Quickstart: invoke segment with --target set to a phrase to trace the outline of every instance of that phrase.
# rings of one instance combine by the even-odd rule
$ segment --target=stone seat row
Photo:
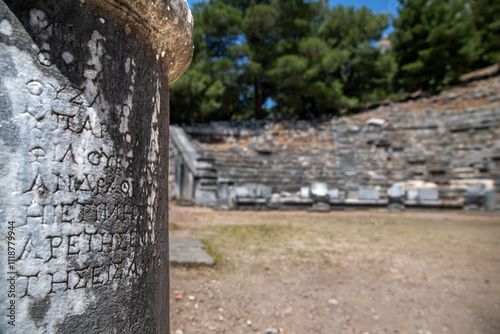
[[[493,210],[495,203],[495,190],[491,180],[472,180],[458,181],[454,184],[454,188],[439,188],[436,184],[425,182],[411,181],[394,184],[382,194],[380,188],[354,186],[341,188],[333,188],[329,184],[321,182],[313,182],[308,186],[301,187],[299,191],[294,193],[284,192],[273,192],[272,188],[261,184],[257,185],[238,186],[234,188],[229,206],[236,208],[246,207],[250,205],[258,205],[262,207],[287,209],[307,206],[311,211],[327,211],[335,207],[366,206],[387,207],[398,210],[414,207],[443,208]]]
[[[411,181],[432,182],[437,185],[439,201],[443,206],[458,207],[465,204],[465,192],[450,186],[452,180],[479,179],[494,180],[494,187],[498,192],[500,180],[500,117],[494,114],[499,110],[491,109],[459,112],[435,112],[414,113],[401,110],[392,113],[384,119],[371,119],[364,121],[355,117],[331,122],[329,127],[316,127],[315,134],[319,137],[332,139],[327,145],[308,143],[299,149],[296,145],[282,146],[274,144],[259,150],[259,144],[251,144],[244,148],[241,141],[228,149],[228,145],[207,144],[203,145],[203,154],[212,158],[218,177],[230,180],[235,187],[244,187],[258,184],[271,188],[272,192],[297,192],[309,182],[323,182],[329,188],[347,191],[353,187],[375,188],[379,190],[379,200],[390,202],[387,192],[396,183]],[[262,138],[272,138],[264,130],[254,142],[260,144]],[[334,199],[350,205],[359,198]],[[419,202],[407,197],[406,206],[418,206]],[[308,201],[303,198],[296,205],[303,206]],[[242,200],[251,206],[252,198]],[[293,203],[293,199],[286,199],[286,203]],[[456,130],[468,127],[466,131]],[[228,143],[235,140],[224,140]]]

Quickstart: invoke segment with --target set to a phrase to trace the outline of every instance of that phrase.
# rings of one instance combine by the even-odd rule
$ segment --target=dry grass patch
[[[401,252],[436,257],[440,257],[444,248],[447,254],[467,250],[479,256],[493,256],[500,246],[500,218],[492,219],[479,219],[473,215],[452,220],[431,218],[417,213],[414,217],[409,214],[372,214],[368,212],[352,216],[332,214],[320,215],[303,212],[288,213],[274,212],[213,212],[214,218],[227,223],[218,225],[189,226],[189,232],[192,236],[202,239],[211,255],[215,258],[219,269],[237,265],[240,261],[266,264],[276,260],[286,264],[300,265],[312,261],[321,261],[329,263],[337,263],[339,257],[351,255],[355,256],[358,252],[387,253]],[[371,263],[376,260],[368,258],[366,262]],[[227,224],[229,220],[235,224]]]

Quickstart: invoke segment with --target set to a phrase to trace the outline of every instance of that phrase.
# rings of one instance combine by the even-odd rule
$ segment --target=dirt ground
[[[415,212],[391,213],[382,211],[336,212],[325,214],[313,214],[305,212],[237,212],[217,211],[205,208],[187,208],[172,205],[170,209],[171,237],[196,237],[201,239],[218,263],[214,268],[171,267],[171,333],[179,334],[206,333],[280,333],[284,334],[333,333],[481,333],[500,334],[500,216],[493,214],[450,212]]]

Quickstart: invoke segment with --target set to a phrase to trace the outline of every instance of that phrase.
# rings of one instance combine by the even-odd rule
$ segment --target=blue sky
[[[376,13],[390,13],[396,16],[397,12],[396,8],[397,8],[398,4],[397,0],[348,0],[334,1],[330,0],[330,5],[334,6],[338,4],[341,4],[345,6],[352,6],[359,7],[366,6],[372,9]],[[205,1],[203,0],[189,0],[187,1],[190,6],[194,3]]]
[[[337,4],[341,4],[345,6],[354,6],[358,8],[364,6],[372,9],[376,13],[389,13],[393,15],[393,16],[397,16],[397,9],[399,4],[397,0],[348,0],[334,1],[330,0],[330,6],[336,6]],[[193,3],[202,2],[205,0],[188,0],[188,3],[191,7]],[[384,33],[388,34],[392,32],[392,27],[389,27]]]

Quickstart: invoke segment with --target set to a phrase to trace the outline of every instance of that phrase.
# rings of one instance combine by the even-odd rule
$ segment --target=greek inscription
[[[88,153],[87,157],[87,161],[91,164],[95,166],[98,166],[100,163],[100,159],[101,161],[102,154],[96,151],[91,151],[93,152]]]
[[[53,151],[52,161],[56,163],[68,163],[81,165],[98,166],[104,168],[109,168],[116,171],[122,170],[133,162],[133,156],[130,152],[126,155],[121,153],[106,153],[105,149],[103,148],[96,150],[83,150],[82,156],[76,153],[72,144],[65,145],[57,144],[51,149],[44,148],[42,145],[33,146],[29,151],[36,161],[38,161],[43,158],[47,157],[47,152]]]
[[[88,114],[83,123],[82,127],[78,130],[77,129],[76,133],[81,133],[85,130],[94,133],[93,130],[91,122],[89,117]]]
[[[87,45],[91,54],[75,53],[87,43],[79,40],[71,25],[57,26],[50,21],[56,16],[49,5],[47,14],[38,10],[30,10],[30,23],[38,35],[34,40],[40,51],[31,51],[14,63],[23,65],[23,71],[17,78],[21,92],[15,96],[15,115],[20,124],[20,138],[27,139],[20,147],[20,161],[27,161],[27,167],[19,171],[16,193],[22,193],[16,213],[22,218],[19,222],[25,233],[19,242],[16,259],[19,263],[17,297],[24,298],[23,305],[30,304],[32,298],[40,301],[43,296],[78,291],[82,297],[85,289],[98,288],[111,284],[126,286],[144,272],[151,270],[159,262],[151,250],[150,233],[144,219],[155,221],[148,209],[151,180],[146,178],[147,173],[155,175],[159,171],[149,164],[158,163],[158,120],[154,120],[153,156],[148,156],[149,148],[138,151],[139,140],[129,129],[145,125],[133,115],[134,108],[159,109],[159,98],[150,100],[154,89],[153,78],[159,75],[146,70],[138,72],[142,84],[134,88],[136,66],[132,59],[131,78],[132,84],[120,82],[123,69],[105,52],[106,38],[95,31]],[[83,75],[83,81],[65,79],[64,74]],[[54,77],[46,70],[41,71],[40,63],[60,73]],[[51,313],[60,310],[60,304],[48,304]],[[119,94],[111,94],[108,88],[124,90]],[[115,80],[108,80],[110,72],[117,72]],[[132,175],[142,175],[142,180],[133,180]],[[136,89],[142,90],[140,100]],[[123,125],[120,130],[119,124],[122,116]],[[65,40],[62,44],[53,38]],[[33,59],[25,61],[30,53]]]
[[[57,113],[56,111],[52,109],[52,113],[55,117],[55,127],[49,130],[51,131],[60,130],[64,131],[70,129],[70,123],[73,117],[74,116],[69,116]]]
[[[56,92],[54,100],[58,100],[62,102],[54,105],[54,111],[59,115],[71,116],[76,116],[81,109],[80,108],[84,101],[80,98],[84,90],[73,87],[69,87],[65,85]]]
[[[21,296],[20,298],[23,298],[28,296],[33,297],[35,297],[29,293],[30,287],[30,280],[35,278],[38,280],[40,272],[36,272],[38,273],[34,275],[22,275],[18,274],[18,280],[21,284],[24,280],[25,286],[24,291]]]
[[[81,206],[73,202],[74,203],[66,204],[61,204],[61,223],[69,223],[82,222],[83,220],[81,214]]]
[[[92,285],[102,285],[103,281],[104,283],[105,278],[102,278],[101,280],[101,275],[104,275],[105,273],[104,266],[95,266],[93,267],[92,268]]]
[[[84,90],[82,89],[73,88],[76,90],[76,94],[69,99],[69,102],[75,104],[79,105],[83,105],[85,101],[84,100],[82,97],[82,95],[84,92]]]
[[[74,175],[68,174],[66,175],[55,173],[53,174],[56,179],[56,184],[54,192],[60,191],[76,193],[77,192],[90,192],[94,195],[110,193],[113,185],[120,181],[119,175],[114,175],[108,178],[85,173],[83,178],[79,178]],[[129,185],[129,189],[131,189],[130,185],[134,181],[128,181]],[[129,190],[126,194],[131,195]]]
[[[87,284],[87,280],[85,277],[85,273],[89,268],[89,266],[83,268],[82,269],[74,270],[74,272],[76,275],[77,280],[75,284],[72,287],[72,289],[76,290],[77,289],[82,289],[86,288]]]
[[[64,175],[56,173],[52,174],[55,175],[57,180],[55,192],[59,191],[76,192],[73,179],[74,175]]]
[[[42,192],[47,190],[47,187],[46,187],[42,177],[38,171],[37,173],[31,184],[31,186],[23,193],[27,193],[35,190],[39,191],[43,191]]]
[[[93,107],[94,105],[98,106],[102,104],[101,94],[99,92],[95,92],[93,97],[91,99],[91,104],[90,102],[89,107]],[[92,80],[93,82],[95,81],[93,80]]]
[[[35,249],[35,246],[32,241],[31,236],[27,239],[27,240],[23,247],[23,249],[20,254],[19,256],[16,260],[22,259],[23,260],[29,258],[31,254]]]
[[[37,80],[33,80],[27,83],[27,88],[30,94],[37,96],[40,96],[43,92],[43,86],[41,82]]]
[[[78,188],[79,191],[92,191],[96,188],[90,185],[89,176],[88,174],[84,174],[84,176],[83,180],[79,181],[81,180],[76,179],[76,184]]]
[[[53,206],[49,206],[43,205],[36,203],[30,205],[26,205],[27,209],[26,214],[26,225],[34,222],[40,224],[50,224],[54,222],[56,213]]]
[[[113,265],[109,267],[109,276],[107,277],[111,277],[111,278],[110,282],[117,281],[123,278],[123,268],[124,260],[122,259],[123,260],[119,261],[116,262],[112,260]],[[111,275],[112,272],[112,277]]]
[[[50,251],[50,255],[49,257],[45,262],[45,263],[50,261],[50,260],[58,258],[62,256],[55,256],[55,253],[61,253],[57,251],[62,244],[63,238],[58,236],[50,236],[46,238],[49,240]]]
[[[33,291],[38,295],[42,293],[54,294],[74,290],[103,286],[122,281],[127,278],[132,278],[152,270],[158,262],[157,256],[137,256],[137,245],[141,251],[144,245],[144,240],[137,231],[131,230],[124,232],[111,233],[97,230],[95,231],[84,231],[80,233],[57,236],[48,236],[45,243],[49,249],[46,263],[52,260],[76,257],[80,259],[85,259],[85,254],[109,254],[105,257],[86,258],[90,263],[84,264],[76,268],[63,271],[59,270],[53,271],[39,271],[35,274],[19,273],[19,280],[21,287],[21,298],[28,296],[35,297]],[[21,259],[28,259],[33,250],[26,251],[26,246]],[[26,244],[30,247],[37,247],[30,239]]]
[[[130,264],[127,268],[126,271],[126,275],[129,276],[134,276],[139,274],[138,271],[136,263],[137,259],[134,253],[134,257]]]
[[[145,241],[136,230],[130,230],[123,232],[116,232],[116,233],[92,231],[85,230],[77,234],[72,234],[46,237],[48,249],[46,263],[53,259],[64,258],[72,256],[102,253],[115,253],[122,255],[127,252],[131,252],[137,247],[141,247],[145,245]],[[32,252],[36,251],[38,245],[35,245],[30,238],[26,243],[25,247],[20,258],[25,259],[30,258]],[[33,255],[37,259],[42,257]]]
[[[49,294],[54,294],[60,292],[64,292],[68,290],[69,288],[68,284],[69,282],[69,272],[57,272],[55,273],[48,273],[49,276],[51,276],[51,281],[50,285],[51,289],[50,288]]]
[[[65,158],[70,158],[71,160],[69,161],[76,164],[75,156],[73,152],[72,145],[70,144],[67,148],[62,150],[64,153],[58,157],[58,153],[57,144],[54,150],[54,161],[57,162],[63,162],[67,159]]]
[[[130,186],[128,182],[127,181],[123,181],[125,182],[122,182],[121,189],[124,194],[127,194],[129,192],[130,188]]]
[[[40,158],[46,157],[47,154],[45,150],[39,146],[37,146],[30,150],[30,153],[34,156],[36,161],[39,161]]]
[[[102,245],[101,245],[103,253],[104,252],[109,252],[113,251],[113,234],[107,233],[103,233],[102,236]]]
[[[115,249],[113,250],[119,251],[123,251],[127,250],[128,247],[127,242],[129,239],[130,234],[126,233],[123,234],[117,233],[112,236],[114,237],[113,244],[115,247]]]
[[[109,132],[109,126],[104,122],[100,122],[94,125],[91,118],[88,114],[78,113],[78,110],[74,112],[67,112],[68,109],[77,109],[86,110],[86,108],[77,104],[75,107],[74,103],[72,108],[68,108],[67,105],[61,102],[62,106],[53,106],[50,115],[54,119],[50,121],[55,125],[48,131],[53,131],[57,130],[64,131],[68,131],[74,134],[81,134],[84,132],[88,132],[92,134],[94,138],[101,139],[108,130]]]
[[[79,238],[81,234],[82,233],[78,234],[71,234],[67,236],[68,238],[68,244],[67,255],[69,256],[74,255],[78,255],[80,252],[78,245]]]
[[[137,224],[143,221],[143,208],[138,206],[120,203],[112,204],[97,204],[74,201],[67,203],[62,203],[57,205],[47,204],[39,204],[37,203],[26,205],[26,223],[54,224],[58,225],[64,223],[72,224],[87,223],[122,222],[128,224]]]

